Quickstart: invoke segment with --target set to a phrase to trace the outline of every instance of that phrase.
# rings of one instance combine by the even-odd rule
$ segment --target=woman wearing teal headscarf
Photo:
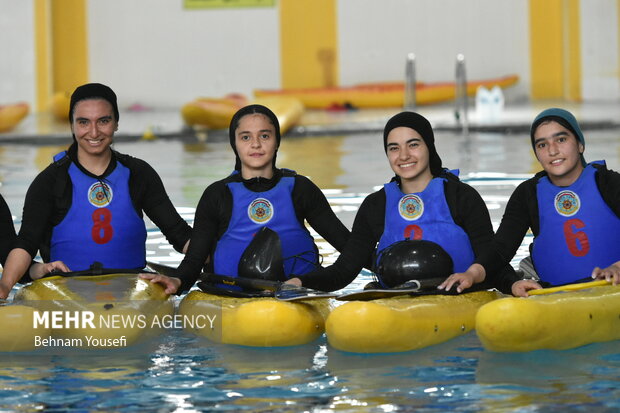
[[[519,247],[528,229],[532,231],[534,240],[530,247],[531,256],[522,261],[521,266],[527,276],[523,280],[512,280],[512,293],[516,296],[527,296],[529,290],[542,288],[542,286],[567,284],[593,279],[605,279],[617,284],[620,280],[620,174],[608,169],[603,161],[586,163],[584,157],[585,139],[577,121],[571,113],[563,109],[551,108],[540,113],[533,122],[530,135],[532,147],[543,170],[517,187],[509,200],[502,221],[489,250],[465,272],[482,274],[487,271],[492,271],[510,261]]]

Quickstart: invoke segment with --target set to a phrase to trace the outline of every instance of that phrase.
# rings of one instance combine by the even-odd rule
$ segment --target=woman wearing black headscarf
[[[24,204],[22,224],[13,249],[8,256],[0,282],[0,298],[5,298],[16,282],[39,278],[52,269],[64,271],[86,271],[96,260],[106,268],[141,269],[146,265],[146,230],[143,218],[144,213],[155,223],[177,251],[182,252],[189,241],[191,229],[174,208],[156,171],[144,161],[112,150],[113,136],[118,128],[119,114],[116,95],[110,87],[96,82],[77,87],[71,97],[69,113],[73,142],[68,149],[56,155],[53,162],[34,179],[27,192]],[[48,265],[31,265],[31,259],[37,255],[37,250]]]
[[[187,253],[177,272],[179,279],[159,277],[153,281],[178,286],[178,293],[188,290],[198,278],[206,260],[210,257],[207,269],[221,275],[238,276],[238,265],[242,255],[258,231],[266,226],[276,232],[280,240],[284,265],[284,275],[287,279],[292,274],[303,274],[312,270],[318,265],[318,253],[312,237],[304,225],[305,220],[327,241],[339,251],[343,248],[349,235],[348,229],[338,220],[320,189],[307,178],[289,170],[277,168],[275,164],[281,137],[278,119],[272,111],[262,105],[250,105],[239,110],[232,119],[229,131],[230,144],[236,156],[235,171],[229,176],[208,186],[204,192],[197,206],[191,242]]]
[[[351,236],[343,252],[332,266],[292,279],[290,283],[316,289],[331,291],[343,288],[354,279],[373,254],[379,256],[384,249],[395,243],[406,239],[431,241],[439,245],[451,256],[456,273],[464,270],[475,261],[475,257],[491,242],[493,231],[488,211],[481,197],[472,187],[459,181],[458,177],[443,167],[441,159],[435,148],[433,130],[427,119],[415,112],[402,112],[391,118],[385,126],[383,137],[384,147],[391,167],[395,174],[394,178],[380,190],[368,196],[361,205],[354,222]],[[484,278],[468,278],[463,276],[455,281],[458,293],[484,280]],[[490,284],[493,280],[488,280],[484,285]]]

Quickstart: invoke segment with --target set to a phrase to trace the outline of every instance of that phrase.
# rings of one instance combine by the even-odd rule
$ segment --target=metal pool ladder
[[[455,86],[455,116],[457,123],[461,125],[463,134],[467,136],[469,127],[468,118],[468,107],[467,82],[465,64],[465,58],[463,54],[458,54],[456,58],[456,71],[455,75],[456,79]]]

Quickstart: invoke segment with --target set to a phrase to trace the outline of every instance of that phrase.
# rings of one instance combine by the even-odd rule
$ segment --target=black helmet
[[[274,281],[286,281],[284,270],[280,238],[276,232],[266,227],[262,227],[256,234],[240,258],[238,266],[238,274],[240,277],[269,280]]]
[[[391,288],[411,280],[418,280],[434,278],[446,278],[453,273],[453,269],[454,265],[451,257],[441,246],[434,242],[425,240],[404,240],[392,244],[380,252],[375,272],[380,282],[384,288]]]

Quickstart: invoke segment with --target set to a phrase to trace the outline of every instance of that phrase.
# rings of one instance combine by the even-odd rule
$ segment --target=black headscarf
[[[115,120],[119,121],[119,112],[117,102],[117,96],[111,88],[105,85],[98,83],[89,83],[76,88],[72,95],[70,100],[69,119],[71,124],[73,121],[73,114],[75,105],[82,100],[93,99],[102,99],[108,101],[111,105],[113,109]]]
[[[434,134],[431,126],[428,120],[418,113],[405,111],[398,114],[389,119],[384,129],[383,137],[384,149],[387,154],[387,139],[390,131],[398,127],[407,127],[418,132],[428,147],[429,155],[429,163],[431,174],[434,176],[440,176],[444,171],[441,159],[435,148],[434,139]]]
[[[273,162],[274,169],[276,164],[277,150],[280,145],[281,138],[279,121],[274,113],[268,108],[262,105],[256,104],[252,104],[242,108],[236,112],[231,121],[229,129],[229,138],[231,146],[236,157],[235,170],[241,171],[241,162],[236,147],[235,133],[240,121],[243,116],[251,114],[261,114],[266,116],[270,121],[274,127],[276,140],[276,151],[274,155]]]

